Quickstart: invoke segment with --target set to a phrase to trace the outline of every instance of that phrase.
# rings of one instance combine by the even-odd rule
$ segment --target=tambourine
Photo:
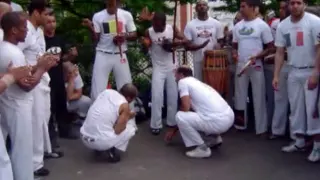
[[[40,53],[39,52],[38,57],[40,57],[44,55],[59,55],[62,51],[60,47],[53,47],[49,48],[45,53]]]

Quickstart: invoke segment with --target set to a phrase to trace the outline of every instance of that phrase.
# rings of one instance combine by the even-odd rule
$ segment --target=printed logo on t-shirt
[[[196,33],[197,37],[202,38],[209,38],[213,36],[212,31],[212,29],[215,27],[211,25],[206,25],[204,26],[200,26],[196,27],[197,32]]]
[[[288,34],[284,34],[284,38],[286,43],[286,46],[289,47],[291,46],[291,42],[290,33],[286,33]]]
[[[159,37],[153,41],[155,44],[162,44],[163,42],[166,38],[165,36],[161,36],[163,37]]]
[[[254,31],[254,30],[251,26],[251,28],[244,27],[240,29],[239,32],[240,35],[247,35],[247,36],[252,34]]]
[[[115,34],[117,33],[117,29],[118,27],[118,32],[122,32],[123,30],[123,23],[122,21],[118,21],[118,23],[117,25],[115,20],[112,20],[104,23],[102,23],[104,32],[104,34]]]
[[[302,31],[298,31],[297,33],[296,31],[296,46],[303,46],[304,44],[304,36]]]

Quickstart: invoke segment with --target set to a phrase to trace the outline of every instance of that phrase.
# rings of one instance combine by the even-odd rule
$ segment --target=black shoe
[[[151,133],[156,136],[160,134],[161,133],[161,129],[151,129]]]
[[[112,163],[116,163],[120,161],[121,160],[120,155],[117,151],[117,149],[113,147],[112,149],[111,147],[111,149],[107,151],[108,156],[107,161],[108,159],[108,162]]]
[[[71,132],[64,134],[66,133],[60,133],[59,137],[60,135],[60,138],[74,140],[79,139],[79,135],[73,132],[74,131],[69,131]]]
[[[51,173],[50,172],[49,170],[44,168],[45,167],[43,167],[39,169],[34,172],[34,176],[40,177],[47,176]]]

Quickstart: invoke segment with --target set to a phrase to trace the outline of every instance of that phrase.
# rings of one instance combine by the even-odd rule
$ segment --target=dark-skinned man
[[[193,21],[188,22],[184,30],[184,35],[192,44],[197,45],[204,44],[202,43],[206,42],[206,46],[204,48],[200,46],[191,46],[186,49],[193,52],[193,56],[194,76],[202,82],[203,77],[202,73],[203,67],[204,54],[206,50],[211,50],[220,48],[222,46],[224,35],[222,24],[218,21],[208,16],[208,12],[209,8],[208,3],[204,0],[199,0],[196,5],[197,18],[192,20]]]
[[[56,58],[48,55],[40,57],[34,65],[30,65],[26,60],[24,54],[17,45],[20,42],[24,42],[27,32],[27,20],[24,14],[16,12],[9,12],[3,16],[1,23],[4,33],[4,40],[0,46],[0,72],[2,73],[6,72],[9,64],[12,63],[13,67],[26,66],[30,67],[31,71],[27,77],[22,79],[15,84],[11,86],[4,92],[0,98],[0,110],[2,125],[11,138],[11,159],[14,180],[34,180],[33,169],[33,139],[32,126],[33,90],[37,85],[45,72],[53,66],[56,65]],[[0,156],[4,156],[2,152]]]
[[[255,126],[256,134],[265,136],[268,130],[268,126],[266,106],[265,85],[265,81],[262,58],[267,55],[268,50],[263,50],[263,46],[266,45],[268,49],[273,47],[273,39],[270,27],[260,18],[256,16],[255,8],[259,6],[259,2],[255,0],[242,0],[240,11],[244,19],[236,24],[233,31],[233,48],[238,50],[238,61],[236,66],[235,89],[235,114],[236,118],[235,127],[240,130],[243,130],[247,128],[247,120],[246,111],[249,82],[252,84],[252,89],[254,109]],[[251,61],[251,64],[241,76],[238,75],[244,66]]]

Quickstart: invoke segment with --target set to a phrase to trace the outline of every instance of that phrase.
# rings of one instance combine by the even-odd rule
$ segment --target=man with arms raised
[[[204,0],[199,0],[196,5],[197,18],[189,22],[186,26],[184,32],[185,37],[190,41],[197,46],[193,46],[187,47],[187,50],[193,51],[193,56],[194,74],[196,78],[202,81],[203,77],[202,72],[202,68],[204,58],[204,54],[206,50],[212,50],[220,47],[221,43],[219,46],[218,42],[223,43],[224,34],[222,24],[218,21],[208,16],[208,12],[209,8],[208,3]],[[204,47],[198,45],[205,43]]]
[[[34,66],[29,66],[31,70],[27,77],[20,80],[15,84],[9,87],[0,97],[0,110],[2,125],[9,134],[11,141],[11,157],[14,180],[34,180],[33,171],[32,154],[33,156],[32,148],[32,112],[33,96],[31,91],[37,84],[46,70],[55,64],[55,60],[48,56],[42,56]],[[0,46],[0,73],[5,73],[11,62],[13,67],[17,67],[29,65],[22,52],[18,47],[17,44],[24,41],[27,33],[27,20],[24,15],[16,12],[10,12],[5,14],[1,21],[1,25],[4,32],[4,40]],[[4,154],[0,153],[2,157]]]
[[[177,128],[170,128],[166,135],[166,141],[170,141],[175,132],[179,130],[186,147],[194,147],[196,148],[186,153],[187,156],[193,158],[204,158],[212,156],[210,148],[218,145],[222,143],[222,139],[220,135],[230,129],[234,122],[234,114],[231,108],[226,101],[222,98],[218,92],[211,87],[192,77],[192,71],[189,67],[181,66],[176,71],[176,79],[178,83],[178,90],[180,95],[181,105],[180,111],[176,115]],[[204,133],[207,137],[211,137],[205,143],[199,132]]]
[[[237,129],[243,130],[246,129],[247,123],[246,108],[248,93],[249,81],[252,85],[255,125],[256,134],[262,135],[266,135],[268,128],[265,89],[265,80],[262,59],[266,54],[262,46],[266,45],[268,49],[273,47],[273,39],[270,27],[260,18],[255,14],[255,8],[259,6],[260,2],[255,0],[242,0],[240,11],[244,19],[236,24],[233,30],[233,48],[238,50],[238,61],[236,66],[235,89],[235,110],[236,120],[235,124]],[[251,64],[243,74],[239,75],[245,65],[250,62]]]
[[[118,92],[114,90],[109,89],[105,90],[99,95],[90,108],[85,121],[83,125],[80,130],[82,136],[82,140],[85,146],[91,149],[101,152],[105,152],[108,156],[108,160],[111,162],[116,162],[120,161],[120,156],[117,151],[126,151],[129,141],[135,134],[135,128],[133,124],[129,120],[135,116],[135,113],[130,111],[129,103],[133,101],[136,97],[138,93],[137,89],[134,85],[130,84],[125,84]]]
[[[295,137],[295,142],[288,146],[282,148],[282,151],[287,152],[294,152],[304,150],[306,144],[305,139],[305,135],[313,136],[314,140],[313,150],[308,158],[309,161],[314,162],[320,161],[320,122],[319,118],[313,116],[314,110],[317,106],[316,104],[317,100],[319,73],[316,63],[320,58],[320,18],[304,11],[307,0],[289,0],[289,8],[291,15],[280,23],[277,28],[275,44],[277,48],[276,55],[276,62],[273,83],[274,88],[277,90],[280,82],[279,78],[284,59],[285,49],[287,49],[288,59],[288,64],[290,67],[288,78],[288,94],[290,106],[290,121],[291,123],[290,128]]]

